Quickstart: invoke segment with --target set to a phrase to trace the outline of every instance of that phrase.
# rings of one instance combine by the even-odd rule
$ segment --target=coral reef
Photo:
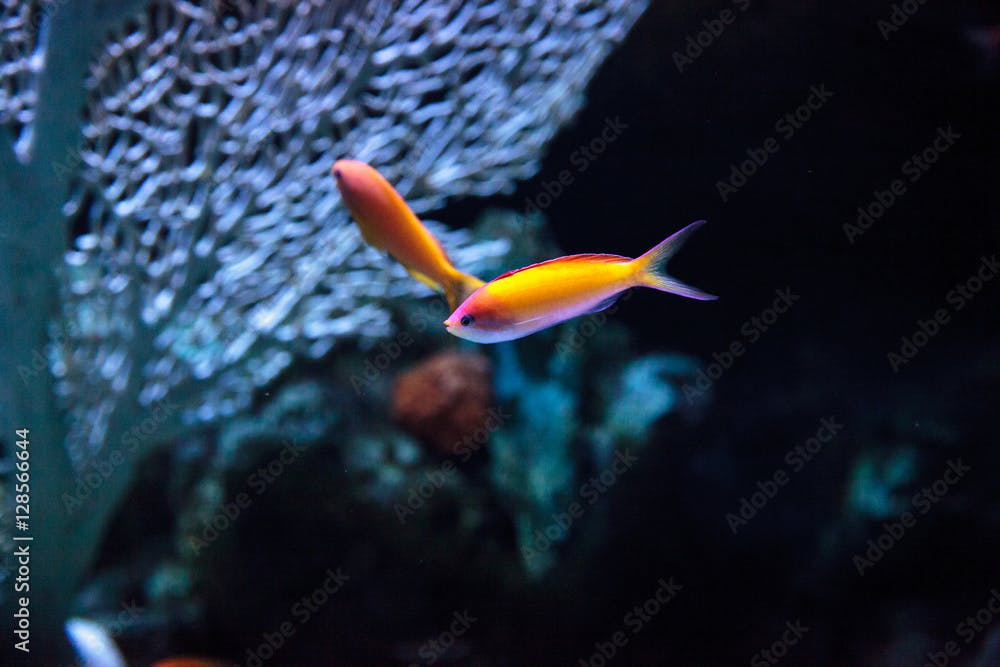
[[[571,609],[564,603],[571,588],[602,598],[620,584],[647,593],[648,582],[629,578],[647,559],[691,573],[713,604],[677,612],[703,626],[736,589],[742,597],[733,606],[754,643],[760,628],[785,621],[761,614],[756,600],[777,589],[810,614],[813,596],[834,600],[835,609],[852,608],[870,594],[869,581],[908,592],[913,584],[893,566],[878,564],[859,578],[850,560],[909,506],[915,493],[934,480],[960,436],[950,420],[901,404],[875,415],[864,407],[798,471],[785,458],[790,433],[810,437],[828,408],[840,423],[844,407],[826,404],[813,367],[804,364],[779,399],[746,413],[745,400],[731,400],[715,420],[702,419],[704,404],[688,405],[679,389],[698,373],[693,359],[662,352],[645,353],[621,322],[632,302],[603,319],[584,318],[514,343],[477,349],[490,358],[493,398],[499,418],[481,457],[430,449],[392,418],[394,386],[416,369],[448,366],[467,353],[436,325],[446,309],[441,301],[404,300],[393,306],[393,324],[409,337],[396,348],[344,352],[329,363],[300,365],[244,416],[146,461],[100,560],[102,566],[81,597],[79,614],[116,630],[113,636],[132,660],[158,657],[156,646],[208,647],[234,659],[282,620],[296,592],[314,586],[328,567],[342,567],[353,579],[319,621],[283,650],[282,664],[314,664],[321,650],[342,658],[349,651],[326,638],[356,631],[367,643],[353,648],[357,664],[420,660],[418,647],[453,610],[486,598],[503,611],[501,634],[555,598],[565,626],[586,622],[593,609]],[[890,619],[912,639],[870,646],[859,640],[857,664],[908,659],[934,649],[936,610],[914,599]],[[925,528],[946,529],[963,544],[963,507],[977,503],[974,483],[962,480],[942,497],[890,555],[895,564],[911,562],[927,547],[917,533]],[[472,242],[530,223],[530,234],[511,234],[510,256],[521,262],[559,253],[539,217],[527,222],[510,211],[492,210],[471,228]],[[780,463],[792,480],[734,535],[723,519]],[[509,634],[490,641],[488,631],[464,638],[463,651],[484,661],[510,652]],[[726,559],[750,562],[757,553],[769,554],[760,577],[749,580]],[[990,665],[995,634],[968,655]],[[135,619],[116,626],[124,602],[142,609]],[[821,665],[822,640],[797,649]],[[635,508],[651,504],[670,508],[653,521]],[[375,358],[377,375],[351,382]],[[963,374],[950,380],[960,386],[977,386]],[[610,561],[622,569],[610,578],[605,567]],[[975,520],[992,527],[996,512]],[[123,551],[117,546],[139,542],[143,548]],[[289,441],[302,448],[289,460]],[[287,553],[295,553],[296,568],[287,567]],[[511,664],[540,664],[535,656]]]
[[[543,535],[556,516],[571,503],[571,488],[576,477],[577,464],[572,447],[581,416],[578,412],[579,396],[555,381],[526,379],[518,391],[514,406],[515,422],[495,436],[491,462],[491,479],[507,510],[513,519],[524,565],[530,577],[537,578],[546,573],[557,561],[556,552],[546,548],[532,548],[541,535],[548,541],[560,543],[570,537],[567,530],[559,529],[556,535]]]
[[[488,358],[479,353],[448,351],[433,356],[399,375],[394,382],[392,397],[392,418],[397,421],[411,434],[429,445],[440,454],[453,455],[473,446],[480,447],[485,445],[489,430],[490,408],[493,402],[492,370]]]
[[[645,2],[526,4],[507,1],[240,2],[202,4],[167,0],[4,4],[0,8],[0,199],[6,203],[0,251],[1,327],[16,332],[0,352],[2,422],[31,424],[48,449],[39,452],[35,489],[52,521],[38,547],[55,561],[72,552],[77,563],[62,567],[38,604],[53,611],[48,632],[54,635],[106,523],[132,478],[135,467],[156,446],[250,407],[256,391],[274,381],[295,359],[318,359],[338,346],[368,348],[392,332],[392,302],[427,293],[363,243],[342,207],[327,170],[333,159],[347,155],[376,164],[420,213],[440,206],[451,196],[500,193],[537,170],[540,151],[581,106],[588,79],[645,8]],[[157,417],[111,480],[90,496],[84,522],[60,515],[62,494],[90,467],[119,451],[155,411]],[[503,241],[471,242],[468,233],[432,225],[458,265],[474,273],[507,248]]]
[[[615,360],[628,336],[620,325],[607,321],[584,342],[552,356],[553,344],[574,340],[574,330],[556,330],[509,345],[491,346],[478,353],[439,349],[456,342],[438,328],[413,326],[422,306],[410,304],[397,315],[401,332],[413,337],[380,369],[380,375],[353,392],[350,377],[366,363],[365,353],[355,353],[280,386],[246,416],[223,423],[217,435],[173,448],[169,459],[148,462],[149,472],[172,480],[161,487],[179,516],[155,542],[157,557],[115,558],[99,579],[103,592],[86,608],[89,618],[104,618],[116,599],[138,598],[146,613],[124,634],[140,653],[188,628],[217,623],[223,605],[242,610],[222,621],[228,632],[238,633],[240,624],[254,624],[284,604],[283,593],[307,585],[309,567],[288,571],[274,566],[268,553],[248,556],[245,544],[263,532],[301,553],[317,553],[316,560],[350,563],[364,583],[358,598],[344,601],[344,614],[393,619],[393,626],[418,627],[444,603],[419,591],[408,594],[403,572],[419,563],[425,578],[458,591],[488,586],[505,596],[520,590],[531,596],[549,594],[546,578],[558,564],[571,573],[588,568],[614,515],[607,500],[592,508],[579,490],[590,475],[599,475],[627,451],[637,455],[650,432],[663,417],[679,409],[675,392],[691,362],[665,355]],[[531,234],[513,235],[511,253],[531,259],[554,248],[547,239],[542,218],[535,218]],[[493,210],[473,226],[473,239],[485,238],[502,226],[523,224],[513,212]],[[554,518],[575,501],[588,506],[580,522],[552,536]],[[245,584],[266,572],[271,582],[265,590]],[[279,466],[290,441],[296,444],[294,460]],[[376,650],[390,653],[408,650],[394,643]],[[529,365],[520,359],[550,358],[550,364]],[[400,563],[384,562],[379,554],[395,554]],[[602,389],[607,382],[632,394]],[[290,517],[282,528],[272,523],[278,517]],[[119,518],[119,525],[138,525],[134,519]],[[585,395],[598,397],[584,410]],[[367,355],[386,354],[378,347]]]

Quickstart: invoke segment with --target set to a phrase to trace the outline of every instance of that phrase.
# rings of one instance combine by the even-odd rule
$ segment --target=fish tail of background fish
[[[452,312],[459,306],[475,291],[485,283],[483,281],[471,275],[456,271],[454,276],[447,283],[443,285],[446,299]]]
[[[681,247],[690,235],[705,223],[704,219],[690,224],[673,234],[641,256],[634,260],[637,270],[637,278],[638,284],[689,298],[700,300],[713,300],[719,298],[680,281],[666,273],[666,265],[669,260]]]

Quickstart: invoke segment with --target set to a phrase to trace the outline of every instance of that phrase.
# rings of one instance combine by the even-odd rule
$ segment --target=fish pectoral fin
[[[622,292],[619,292],[605,299],[600,302],[586,313],[587,314],[597,313],[606,309],[613,305],[621,296]]]
[[[443,292],[444,290],[442,286],[436,281],[419,272],[408,267],[404,267],[413,278],[437,292]]]

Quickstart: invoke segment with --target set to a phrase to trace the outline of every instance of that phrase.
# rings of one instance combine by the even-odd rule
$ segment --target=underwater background
[[[14,2],[3,2],[0,72],[0,258],[2,305],[0,600],[4,605],[3,665],[150,665],[175,655],[196,656],[206,665],[826,665],[1000,665],[1000,486],[995,414],[1000,396],[1000,189],[1000,7],[964,2],[413,2]],[[533,262],[582,251],[636,256],[691,221],[710,221],[670,263],[671,274],[721,297],[704,303],[637,288],[611,308],[510,343],[478,347],[444,332],[445,302],[359,238],[329,174],[334,159],[362,158],[383,172],[440,238],[457,266],[487,279]],[[31,519],[22,529],[18,483],[29,459]]]

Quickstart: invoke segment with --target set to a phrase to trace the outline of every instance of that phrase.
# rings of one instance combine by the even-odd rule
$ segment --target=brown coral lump
[[[472,446],[484,446],[485,429],[493,399],[492,368],[488,359],[481,354],[461,352],[442,352],[434,355],[398,376],[394,383],[392,401],[392,417],[408,431],[439,454],[452,455],[463,441]]]

